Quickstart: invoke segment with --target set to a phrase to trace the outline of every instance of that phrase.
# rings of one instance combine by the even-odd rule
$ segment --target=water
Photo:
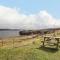
[[[6,31],[0,31],[0,37],[4,38],[2,37],[8,37],[19,36],[19,31],[13,31],[15,30],[11,31],[10,30]]]

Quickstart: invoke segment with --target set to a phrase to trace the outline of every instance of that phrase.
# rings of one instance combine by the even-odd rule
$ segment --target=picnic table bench
[[[45,46],[45,42],[47,42],[49,45],[48,41],[49,42],[52,40],[54,40],[52,43],[51,41],[51,44],[55,44],[56,46],[57,49],[59,46],[60,41],[60,37],[49,36],[45,36],[42,38],[44,38],[42,42],[43,44],[43,48]],[[57,42],[55,43],[54,41],[55,41]]]

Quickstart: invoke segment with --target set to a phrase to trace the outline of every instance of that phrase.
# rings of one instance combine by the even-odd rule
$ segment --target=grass
[[[46,48],[48,47],[44,48],[40,46],[41,42],[41,38],[39,37],[38,37],[34,39],[36,40],[31,43],[29,43],[27,44],[27,41],[23,41],[25,42],[26,45],[23,45],[24,44],[23,42],[21,47],[17,48],[16,47],[14,48],[0,48],[0,60],[60,60],[60,49],[58,50],[51,48]],[[29,40],[28,42],[30,42]]]
[[[24,46],[19,48],[5,49],[0,49],[0,60],[60,60],[60,51],[58,50],[59,51],[51,49],[48,49],[44,48],[46,49],[40,48],[39,47],[39,46],[31,44],[32,45]]]

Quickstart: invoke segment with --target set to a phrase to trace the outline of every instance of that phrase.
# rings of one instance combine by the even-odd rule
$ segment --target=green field
[[[41,47],[41,38],[40,37],[36,37],[34,42],[24,45],[20,46],[22,47],[19,47],[15,48],[17,47],[13,48],[0,48],[0,60],[60,60],[60,49],[56,50],[58,49],[49,48],[45,48]],[[33,40],[33,39],[32,38],[32,40]],[[26,42],[25,41],[25,43],[26,43]]]

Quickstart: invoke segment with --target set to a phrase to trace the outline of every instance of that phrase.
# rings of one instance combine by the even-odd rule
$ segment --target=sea
[[[19,33],[19,31],[17,30],[1,30],[0,33],[0,38],[10,37],[19,36],[20,36]]]

